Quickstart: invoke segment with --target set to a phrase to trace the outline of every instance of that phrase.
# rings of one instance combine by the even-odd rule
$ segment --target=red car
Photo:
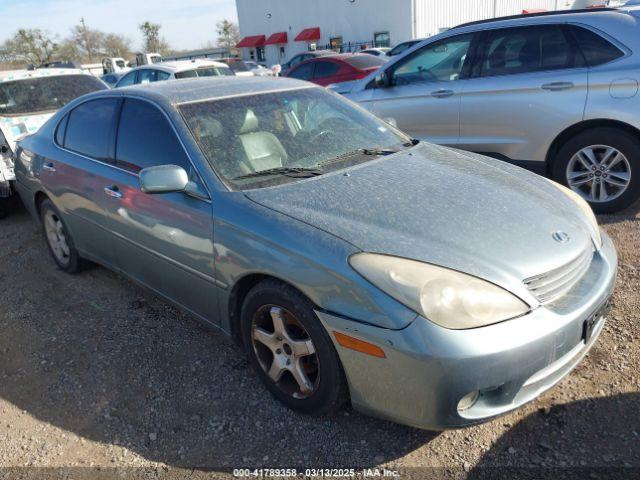
[[[338,54],[331,56],[319,57],[310,59],[299,64],[287,72],[286,76],[303,80],[307,80],[322,86],[348,81],[360,79],[368,75],[387,62],[387,58],[364,54]]]

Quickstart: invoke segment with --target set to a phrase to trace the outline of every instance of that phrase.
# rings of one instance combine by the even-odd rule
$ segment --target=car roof
[[[41,68],[43,69],[27,70],[16,70],[0,71],[0,82],[23,80],[31,78],[38,78],[56,76],[69,75],[73,74],[78,75],[87,75],[91,76],[89,73],[79,69],[61,68]]]
[[[159,103],[173,105],[236,96],[275,92],[301,88],[321,88],[307,82],[287,78],[259,77],[217,76],[219,77],[193,78],[170,81],[154,82],[142,85],[136,85],[115,89],[95,92],[88,95],[92,97],[107,96],[115,94],[148,98]]]
[[[192,70],[195,68],[210,67],[227,68],[229,67],[225,63],[204,59],[194,59],[192,60],[182,60],[170,61],[136,67],[134,70],[143,69],[155,69],[171,73],[176,73],[184,71]]]

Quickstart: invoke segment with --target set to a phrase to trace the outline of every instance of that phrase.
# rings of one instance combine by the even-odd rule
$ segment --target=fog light
[[[479,397],[479,391],[475,390],[466,395],[459,401],[458,406],[458,411],[463,411],[468,409],[472,407],[477,401]]]

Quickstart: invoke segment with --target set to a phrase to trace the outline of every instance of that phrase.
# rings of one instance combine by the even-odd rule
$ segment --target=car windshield
[[[120,68],[125,68],[125,64],[124,60],[116,60],[116,65]]]
[[[96,78],[89,75],[77,74],[30,78],[4,82],[0,82],[0,116],[21,115],[57,110],[72,100],[84,94],[109,88]]]
[[[224,67],[202,67],[196,69],[178,72],[174,75],[176,79],[188,78],[201,77],[224,76],[230,76],[234,75],[230,68]]]
[[[411,147],[411,139],[370,114],[353,106],[337,95],[320,88],[304,88],[274,93],[254,94],[226,99],[210,100],[180,105],[179,109],[206,157],[219,175],[231,189],[237,190],[263,187],[325,173]]]
[[[235,72],[245,72],[249,71],[249,69],[247,65],[242,61],[238,61],[234,60],[235,61],[229,61],[227,62],[230,68]]]

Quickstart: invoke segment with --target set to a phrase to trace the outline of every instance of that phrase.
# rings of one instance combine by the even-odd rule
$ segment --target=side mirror
[[[174,165],[163,165],[145,168],[139,172],[139,181],[141,191],[149,194],[160,193],[181,192],[185,190],[189,183],[188,173],[181,167]]]
[[[385,88],[389,86],[390,86],[390,79],[386,71],[381,71],[375,78],[375,83],[378,88]]]

